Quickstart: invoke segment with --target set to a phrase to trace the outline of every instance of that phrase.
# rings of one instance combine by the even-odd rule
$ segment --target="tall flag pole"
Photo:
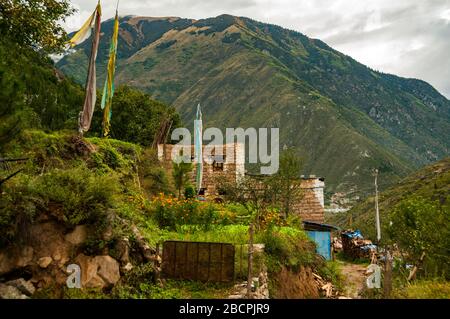
[[[105,81],[101,103],[101,107],[103,111],[103,136],[106,137],[109,135],[110,129],[110,123],[112,112],[111,108],[112,106],[112,100],[114,93],[114,82],[115,66],[117,50],[118,38],[119,23],[118,14],[118,6],[119,2],[117,2],[117,5],[113,31],[109,53],[109,59],[108,63],[107,76]]]
[[[99,0],[95,10],[93,13],[69,42],[69,46],[73,47],[81,43],[85,40],[90,37],[93,28],[93,34],[91,50],[85,89],[85,98],[82,110],[79,115],[79,128],[78,128],[80,135],[89,130],[95,106],[96,96],[96,68],[95,64],[96,60],[100,36],[101,20],[101,9],[100,0]]]
[[[195,147],[194,152],[195,150],[195,158],[197,163],[196,178],[196,186],[197,194],[199,194],[202,185],[203,167],[202,143],[202,115],[200,105],[199,103],[197,107],[196,119],[194,122],[194,131]]]
[[[378,245],[381,239],[381,231],[380,222],[379,205],[378,186],[378,169],[375,169],[375,183],[374,181],[375,187],[375,198],[376,222],[377,239],[377,243]]]

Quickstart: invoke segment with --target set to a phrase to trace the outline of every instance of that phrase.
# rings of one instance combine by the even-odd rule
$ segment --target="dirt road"
[[[367,265],[358,264],[354,264],[343,261],[337,261],[340,265],[342,274],[344,277],[344,289],[343,296],[347,298],[357,299],[361,297],[361,293],[364,287],[365,287],[365,283],[367,275],[365,274]]]

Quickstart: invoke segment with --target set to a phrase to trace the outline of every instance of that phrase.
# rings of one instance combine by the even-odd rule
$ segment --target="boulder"
[[[21,278],[18,279],[6,282],[6,285],[11,286],[16,288],[22,293],[29,296],[33,295],[36,289],[35,288],[31,281],[26,281],[25,279]]]
[[[87,233],[88,233],[86,225],[80,225],[75,227],[75,228],[72,232],[65,235],[65,240],[72,244],[73,245],[79,245],[86,241],[87,237]]]
[[[120,277],[119,264],[116,260],[109,256],[96,256],[93,261],[98,265],[97,273],[104,281],[107,286],[111,286],[115,284],[119,281]]]
[[[16,267],[24,267],[30,265],[33,259],[34,251],[34,249],[30,246],[26,246],[21,249],[21,252],[16,261]]]
[[[0,284],[0,299],[28,299],[28,297],[26,295],[22,294],[20,290],[15,287],[8,285],[4,284]]]
[[[21,247],[14,246],[1,252],[0,253],[0,275],[13,271],[15,269],[22,268],[32,264],[34,252],[33,248],[31,246],[27,246]]]
[[[116,260],[109,256],[100,256],[92,257],[81,254],[75,258],[75,263],[79,265],[81,269],[81,284],[83,288],[102,288],[111,286],[117,283],[120,278],[119,264]]]
[[[52,257],[54,263],[58,266],[64,265],[70,259],[75,246],[66,240],[64,233],[66,231],[65,227],[53,221],[32,225],[30,232],[36,257],[36,261],[41,257]]]
[[[94,288],[103,287],[104,283],[102,279],[97,275],[97,264],[93,262],[93,257],[87,256],[83,254],[79,254],[75,259],[75,263],[79,265],[81,269],[81,286],[84,288]]]
[[[38,260],[38,265],[42,268],[46,268],[52,263],[53,259],[50,257],[43,257]]]

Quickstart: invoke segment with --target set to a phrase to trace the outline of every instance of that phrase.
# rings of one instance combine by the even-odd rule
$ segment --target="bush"
[[[196,196],[196,192],[194,188],[195,187],[190,186],[186,186],[188,187],[185,187],[184,195],[186,199],[192,199]]]
[[[161,193],[160,196],[153,200],[154,210],[153,216],[156,220],[160,227],[175,230],[182,225],[195,225],[204,230],[208,230],[214,225],[227,225],[233,223],[237,216],[232,212],[228,211],[225,206],[218,204],[202,202],[195,199],[179,199],[171,196],[167,196]]]
[[[112,110],[113,114],[111,120],[111,137],[117,139],[146,146],[150,146],[163,121],[168,120],[172,121],[172,130],[179,126],[181,122],[178,114],[173,107],[170,107],[161,102],[155,101],[147,94],[127,86],[121,86],[116,89],[114,96],[114,104]],[[102,130],[103,111],[99,106],[101,99],[97,99],[97,106],[94,112],[91,131],[92,133],[100,135]]]
[[[268,256],[268,264],[269,270],[274,271],[278,270],[281,266],[285,266],[297,272],[300,266],[311,264],[315,261],[314,243],[308,240],[306,235],[303,231],[287,227],[281,227],[279,228],[270,228],[263,232],[260,239],[265,245],[265,252]]]
[[[0,232],[5,235],[1,237],[3,244],[8,240],[12,240],[17,234],[21,225],[32,222],[39,214],[45,213],[64,223],[69,227],[84,223],[99,224],[103,223],[108,209],[113,207],[113,195],[118,192],[118,181],[115,175],[105,176],[94,174],[84,166],[65,170],[55,169],[40,176],[30,177],[25,175],[14,179],[5,190],[5,194],[0,199]]]
[[[404,200],[397,205],[389,215],[389,225],[386,229],[390,239],[406,252],[405,257],[405,262],[415,264],[419,259],[422,253],[426,253],[423,265],[423,276],[438,276],[442,275],[449,279],[450,277],[449,273],[450,257],[448,248],[450,244],[450,205],[442,205],[437,201],[433,201],[420,197],[413,197]],[[436,229],[436,225],[440,225],[439,229]]]

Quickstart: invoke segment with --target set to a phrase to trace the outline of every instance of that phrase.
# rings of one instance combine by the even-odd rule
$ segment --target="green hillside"
[[[410,175],[395,185],[380,194],[379,203],[382,228],[386,228],[389,224],[390,219],[387,217],[395,208],[413,198],[419,197],[433,202],[437,202],[441,205],[448,205],[450,200],[449,196],[450,192],[450,158],[447,158],[428,166]],[[370,196],[365,201],[360,203],[354,207],[347,213],[334,214],[328,218],[328,220],[344,228],[349,227],[350,216],[352,216],[352,227],[361,229],[363,233],[375,239],[375,209],[374,196]],[[383,174],[379,178],[384,179]]]
[[[364,193],[370,189],[372,168],[378,167],[385,177],[380,188],[391,185],[417,167],[444,157],[450,153],[450,102],[425,82],[379,73],[334,50],[321,41],[309,38],[297,32],[239,17],[222,15],[215,18],[200,20],[164,18],[123,17],[120,24],[117,80],[149,93],[155,98],[173,105],[180,113],[186,124],[193,119],[197,103],[202,103],[205,126],[228,127],[280,127],[281,145],[295,146],[306,161],[305,172],[326,177],[328,192]],[[57,67],[80,83],[84,81],[90,45],[88,40],[59,62]],[[103,39],[98,56],[99,84],[103,82],[112,24],[111,19],[102,24]]]
[[[425,258],[420,269],[421,276],[428,277],[438,276],[442,278],[449,278],[450,216],[450,157],[426,167],[418,171],[404,179],[396,185],[381,193],[379,201],[381,228],[381,246],[390,245],[402,251],[402,263],[416,264],[423,253]],[[338,225],[344,229],[349,228],[360,229],[364,235],[372,240],[376,240],[374,197],[372,196],[354,207],[349,212],[330,215],[326,221]]]

